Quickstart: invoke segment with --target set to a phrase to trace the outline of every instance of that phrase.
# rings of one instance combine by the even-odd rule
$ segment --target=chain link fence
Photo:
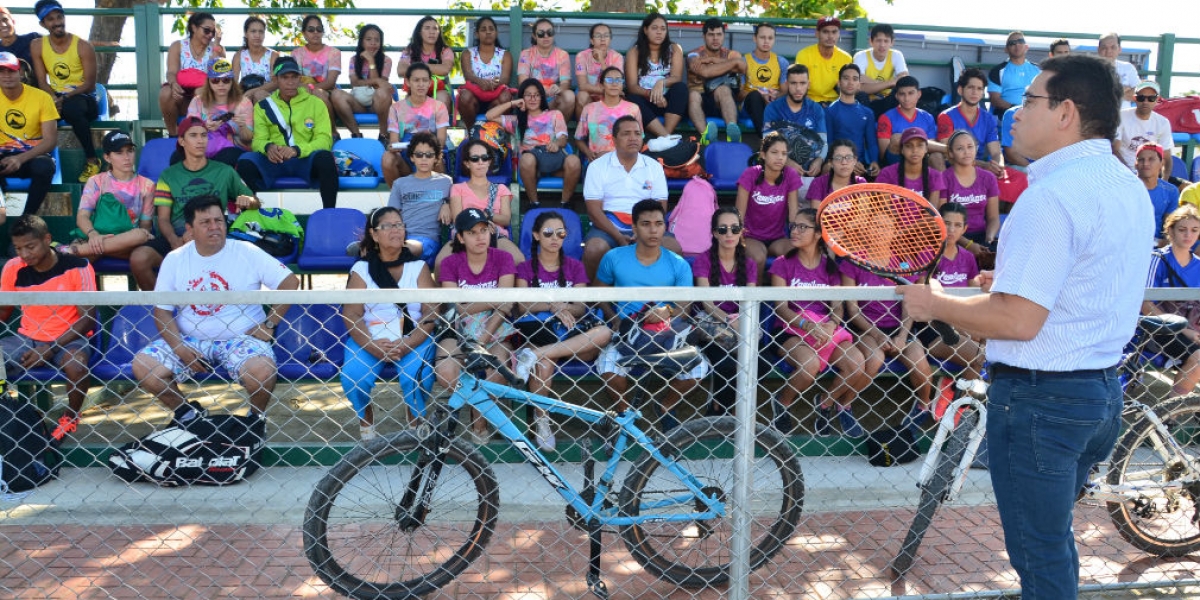
[[[333,562],[366,581],[409,580],[431,571],[420,586],[385,589],[387,598],[424,590],[432,598],[588,598],[589,532],[599,532],[600,578],[613,598],[781,598],[994,597],[1018,584],[1007,562],[987,470],[970,469],[960,495],[938,511],[910,570],[898,578],[891,567],[918,506],[921,459],[882,468],[867,462],[868,434],[912,427],[924,452],[935,428],[919,407],[942,408],[954,395],[952,380],[982,367],[980,351],[969,339],[949,349],[919,328],[870,343],[871,332],[813,332],[796,318],[798,303],[868,302],[895,298],[887,288],[585,289],[221,292],[204,295],[210,306],[291,304],[263,358],[271,367],[266,377],[238,352],[208,355],[202,368],[177,370],[181,397],[211,415],[250,413],[253,388],[271,385],[260,469],[236,485],[163,487],[114,477],[108,458],[113,449],[169,426],[187,412],[166,408],[151,379],[175,377],[142,361],[170,362],[146,346],[159,337],[153,307],[195,303],[195,293],[10,294],[5,304],[89,303],[100,322],[90,342],[90,387],[77,429],[64,438],[62,471],[44,486],[0,498],[0,596],[18,598],[341,598],[311,566]],[[532,303],[616,301],[691,302],[693,312],[720,305],[733,328],[688,322],[708,333],[683,336],[702,346],[699,360],[645,369],[620,364],[614,346],[629,338],[618,324],[581,310],[556,322],[514,320],[487,349],[520,379],[518,387],[581,407],[573,419],[500,398],[495,405],[524,443],[514,444],[468,407],[458,412],[459,439],[429,500],[425,527],[406,527],[394,504],[420,467],[417,440],[440,428],[461,368],[479,371],[451,339],[390,346],[343,320],[343,303],[422,305],[409,336],[440,306],[460,307],[454,323],[465,332],[477,303],[514,304],[517,316]],[[1075,514],[1084,590],[1195,585],[1198,568],[1190,557],[1158,559],[1134,547],[1119,534],[1105,502],[1084,499]],[[701,488],[730,506],[728,514],[680,523],[665,517],[632,524],[618,518],[668,509],[683,487],[668,467],[649,468],[644,450],[625,448],[610,465],[613,409],[628,406],[642,412],[635,424],[697,478]],[[66,411],[69,383],[60,369],[17,369],[9,362],[12,392],[46,410],[50,422]],[[327,473],[345,456],[359,461],[354,478],[338,479],[325,542],[331,558],[305,553],[306,510],[332,494]],[[553,485],[556,477],[609,513],[612,523],[595,528]],[[1172,371],[1166,366],[1143,372],[1138,389],[1144,402],[1156,404],[1169,395]],[[1180,494],[1184,516],[1163,520],[1177,535],[1199,535],[1190,494]],[[454,559],[456,551],[471,559],[461,572],[436,570]],[[1156,290],[1154,298],[1195,299],[1193,290]],[[789,484],[786,454],[797,455],[799,477]],[[777,429],[790,452],[772,447],[769,425]],[[613,483],[607,493],[587,484],[607,474]],[[713,576],[701,567],[710,563],[730,565]],[[1191,434],[1177,437],[1190,453],[1196,447]]]

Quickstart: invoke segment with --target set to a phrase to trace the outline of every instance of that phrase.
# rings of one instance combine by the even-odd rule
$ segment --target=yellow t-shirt
[[[50,40],[50,36],[44,36],[42,44],[42,58],[47,74],[49,84],[54,91],[61,93],[68,93],[84,83],[84,70],[82,60],[78,50],[79,37],[72,34],[72,39],[66,51],[60,54],[55,52]]]
[[[0,92],[0,113],[3,113],[3,119],[0,123],[0,152],[24,152],[37,145],[42,139],[42,123],[49,121],[54,122],[60,118],[52,97],[44,91],[24,84],[22,94],[14,102]]]
[[[819,102],[831,102],[838,99],[839,95],[836,89],[839,72],[842,66],[852,62],[852,56],[840,48],[835,47],[831,58],[825,59],[820,55],[819,46],[815,44],[802,49],[797,55],[796,62],[807,66],[809,70],[810,85],[807,97]]]
[[[743,88],[743,95],[755,90],[778,89],[783,89],[783,73],[782,62],[774,52],[770,53],[765,63],[760,63],[752,51],[744,55],[747,66],[746,76]]]
[[[1200,210],[1200,181],[1185,188],[1180,194],[1179,205],[1182,206],[1189,203],[1199,210]]]

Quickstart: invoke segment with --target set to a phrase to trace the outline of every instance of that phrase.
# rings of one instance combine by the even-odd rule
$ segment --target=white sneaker
[[[670,135],[657,137],[648,141],[647,144],[647,150],[654,152],[660,152],[671,148],[678,144],[681,140],[682,136],[678,134],[672,134]]]
[[[541,450],[550,451],[556,449],[556,440],[551,427],[548,415],[542,414],[535,418],[535,437],[537,445]]]
[[[527,383],[532,370],[536,365],[538,361],[537,357],[531,349],[523,348],[514,353],[514,372],[518,379]]]

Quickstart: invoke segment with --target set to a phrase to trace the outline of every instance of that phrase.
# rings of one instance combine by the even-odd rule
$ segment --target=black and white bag
[[[0,380],[0,494],[28,491],[52,479],[57,475],[62,459],[57,444],[50,435],[50,429],[40,410],[29,402],[10,397],[4,384]]]
[[[197,418],[182,426],[175,426],[154,432],[141,439],[114,450],[108,457],[108,463],[114,474],[128,482],[148,481],[166,487],[197,485],[223,486],[238,483],[260,468],[265,436],[265,419],[254,411],[249,416],[229,415],[215,415]]]

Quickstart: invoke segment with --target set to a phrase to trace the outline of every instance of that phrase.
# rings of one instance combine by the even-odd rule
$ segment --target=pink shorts
[[[815,349],[820,360],[819,369],[823,371],[827,368],[833,353],[842,343],[853,341],[853,337],[845,328],[838,326],[827,344],[818,348],[815,346],[816,340],[814,336],[797,328],[786,326],[784,332],[800,337],[803,342]],[[828,321],[828,315],[818,315],[809,311],[804,311],[803,317],[818,324]]]

